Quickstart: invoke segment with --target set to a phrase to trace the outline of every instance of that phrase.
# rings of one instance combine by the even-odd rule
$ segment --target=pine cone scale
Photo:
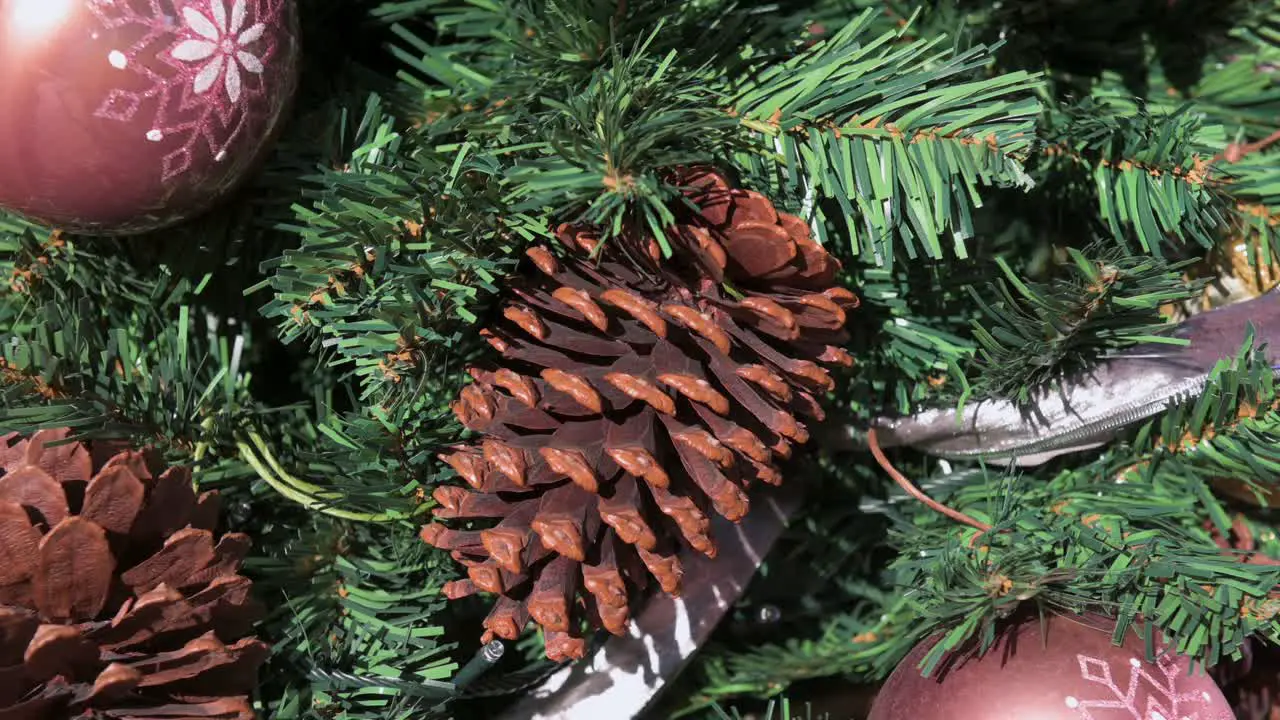
[[[610,534],[608,538],[602,539],[600,557],[596,563],[583,565],[583,586],[595,597],[597,602],[606,607],[622,608],[626,607],[628,600],[626,583],[617,562],[613,541],[616,536]]]
[[[527,624],[530,618],[526,604],[504,597],[499,597],[492,610],[482,625],[487,629],[482,642],[488,642],[492,640],[494,636],[513,641],[517,639]]]
[[[111,533],[122,535],[129,533],[143,504],[145,489],[141,481],[127,465],[120,464],[103,470],[87,486],[81,516]]]
[[[103,702],[119,700],[138,687],[143,677],[142,673],[138,670],[119,663],[112,663],[96,679],[89,698],[90,702]]]
[[[187,601],[191,610],[188,615],[191,625],[197,627],[211,627],[219,637],[242,637],[249,633],[262,611],[252,593],[252,582],[246,578],[238,575],[225,574],[210,582],[206,589],[190,597]]]
[[[163,584],[179,589],[184,586],[198,569],[208,567],[216,556],[210,531],[193,528],[185,528],[168,537],[160,550],[145,561],[135,566],[121,575],[121,579],[138,593],[145,593]]]
[[[112,621],[94,628],[88,635],[103,648],[116,652],[126,652],[149,641],[162,631],[175,631],[185,628],[184,622],[196,622],[181,594],[166,587],[160,587],[138,597],[135,603],[123,606]]]
[[[625,543],[647,550],[655,550],[658,543],[656,534],[647,519],[641,487],[634,477],[624,476],[615,481],[611,496],[601,495],[597,501],[597,511],[604,523],[611,527]]]
[[[483,547],[499,566],[511,573],[522,573],[526,568],[523,555],[531,534],[516,528],[499,526],[482,532],[481,538]]]
[[[43,470],[33,466],[26,466],[0,477],[0,502],[11,502],[37,511],[43,521],[51,527],[56,525],[67,517],[69,512],[62,486]]]
[[[577,483],[571,483],[560,487],[545,494],[530,525],[539,538],[544,548],[579,562],[584,562],[586,553],[587,509],[595,490],[585,489]]]
[[[240,661],[249,656],[259,654],[263,649],[254,639],[244,639],[231,646],[223,644],[212,631],[186,643],[178,650],[154,655],[146,660],[147,672],[139,683],[139,687],[174,686],[177,693],[185,695],[213,694],[217,692],[222,679],[212,677],[211,671],[246,667]],[[243,688],[253,688],[254,677],[243,677],[233,685]]]
[[[213,557],[204,567],[193,572],[180,583],[179,588],[212,584],[219,578],[234,575],[241,566],[251,548],[251,542],[248,536],[241,533],[225,533],[214,546]],[[199,532],[208,533],[209,531],[200,528]]]
[[[21,662],[25,646],[34,635],[40,624],[38,618],[29,610],[7,605],[0,605],[0,667],[7,667]]]
[[[164,718],[212,720],[246,720],[255,716],[247,701],[222,699],[211,701],[168,705],[146,709],[145,718],[140,716],[137,720],[160,720]],[[107,718],[133,718],[131,711],[114,711],[106,713]]]
[[[107,597],[115,564],[103,529],[80,517],[68,517],[57,524],[40,542],[38,570],[34,578],[33,589],[37,608],[46,620],[61,622],[75,622],[94,617],[101,611]]]
[[[40,682],[46,682],[58,676],[74,676],[93,667],[98,658],[97,648],[81,636],[78,629],[70,625],[41,625],[28,643],[23,660],[28,678]]]
[[[196,497],[192,488],[190,471],[184,468],[176,467],[167,470],[156,479],[149,491],[147,504],[139,514],[131,531],[132,535],[148,540],[165,538],[190,525],[196,508]]]
[[[25,589],[36,568],[40,538],[38,530],[32,526],[26,511],[16,502],[0,502],[0,555],[6,559],[0,566],[0,604],[19,604],[15,601],[6,600],[11,594],[15,597],[26,597],[30,595]]]

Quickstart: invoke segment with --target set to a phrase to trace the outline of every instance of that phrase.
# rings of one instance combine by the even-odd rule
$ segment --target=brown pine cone
[[[4,720],[42,720],[77,717],[132,719],[175,717],[250,720],[255,716],[248,698],[268,647],[248,634],[262,611],[250,598],[250,581],[236,573],[250,545],[246,535],[229,533],[214,541],[219,505],[216,493],[194,494],[189,471],[174,467],[155,477],[141,453],[76,443],[49,446],[69,436],[66,430],[38,432],[27,441],[12,435],[0,437],[0,679],[0,717]]]
[[[852,293],[833,284],[839,263],[812,239],[805,221],[777,211],[767,197],[731,188],[719,174],[688,170],[678,178],[692,204],[667,238],[674,256],[662,259],[656,238],[632,234],[600,245],[591,228],[563,226],[558,231],[563,253],[538,245],[527,251],[535,276],[515,285],[500,322],[483,333],[503,357],[495,369],[471,369],[475,382],[463,390],[453,409],[464,425],[484,437],[442,456],[473,489],[440,486],[435,492],[437,518],[491,519],[484,530],[461,530],[430,524],[421,535],[466,566],[469,579],[448,585],[445,592],[455,599],[481,590],[501,596],[484,624],[489,637],[516,638],[531,618],[544,628],[549,658],[581,657],[585,646],[577,631],[583,617],[617,635],[625,631],[632,592],[652,575],[665,592],[678,594],[682,571],[677,552],[681,543],[714,557],[709,512],[737,521],[748,511],[747,488],[754,482],[781,483],[777,464],[809,437],[802,419],[822,419],[818,397],[834,386],[825,364],[853,364],[843,345],[845,312],[858,304]]]

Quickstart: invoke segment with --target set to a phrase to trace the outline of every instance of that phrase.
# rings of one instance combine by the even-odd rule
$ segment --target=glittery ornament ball
[[[925,679],[917,667],[934,643],[928,640],[915,648],[894,671],[878,695],[868,720],[1235,720],[1229,705],[1216,683],[1201,670],[1190,672],[1188,659],[1166,654],[1148,663],[1142,639],[1131,629],[1121,647],[1111,644],[1112,622],[1089,616],[1053,616],[1042,622],[1037,616],[1008,624],[999,633],[995,645],[978,657],[976,645],[963,648],[945,657],[931,676]]]
[[[299,59],[296,0],[0,0],[0,207],[66,230],[110,234],[145,231],[178,222],[206,210],[244,180],[266,151],[295,90]]]

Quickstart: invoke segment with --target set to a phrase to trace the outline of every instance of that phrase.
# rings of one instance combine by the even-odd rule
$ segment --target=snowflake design
[[[1213,707],[1211,694],[1203,690],[1180,690],[1178,681],[1187,677],[1183,665],[1173,657],[1166,655],[1159,657],[1155,664],[1160,677],[1149,671],[1150,665],[1134,657],[1129,660],[1130,672],[1127,685],[1122,689],[1114,677],[1109,663],[1103,659],[1077,655],[1081,677],[1104,688],[1109,696],[1102,699],[1081,699],[1070,695],[1064,700],[1067,707],[1077,711],[1081,720],[1102,720],[1106,718],[1126,718],[1130,720],[1233,720],[1231,716]]]
[[[279,100],[269,96],[268,71],[279,50],[277,38],[286,25],[288,0],[89,0],[91,8],[107,31],[130,30],[142,36],[129,46],[113,49],[104,60],[119,71],[144,79],[145,90],[111,89],[94,114],[99,118],[132,123],[143,111],[155,114],[139,141],[160,142],[180,137],[181,144],[162,158],[161,181],[168,181],[191,170],[197,152],[208,152],[217,163],[225,159],[233,143],[264,121]]]
[[[258,22],[241,31],[244,26],[247,6],[245,0],[235,0],[229,21],[227,11],[221,0],[211,0],[211,19],[192,7],[183,8],[183,16],[189,29],[200,37],[179,42],[169,53],[175,59],[188,62],[204,62],[194,80],[193,90],[197,94],[208,93],[220,75],[225,78],[225,89],[231,104],[239,101],[242,89],[240,67],[252,74],[262,74],[264,66],[249,48],[262,37],[266,24]]]

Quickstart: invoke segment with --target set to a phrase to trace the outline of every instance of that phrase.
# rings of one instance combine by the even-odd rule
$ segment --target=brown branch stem
[[[1253,153],[1261,151],[1280,140],[1280,130],[1277,130],[1267,137],[1256,142],[1243,144],[1232,143],[1228,145],[1226,149],[1213,158],[1215,163],[1224,159],[1230,163],[1236,163]]]
[[[969,525],[983,532],[988,532],[992,530],[991,526],[973,518],[966,514],[944,505],[930,498],[920,490],[904,475],[893,466],[883,452],[878,443],[874,427],[867,432],[867,444],[880,467],[907,493],[924,504],[931,509],[961,523]]]

